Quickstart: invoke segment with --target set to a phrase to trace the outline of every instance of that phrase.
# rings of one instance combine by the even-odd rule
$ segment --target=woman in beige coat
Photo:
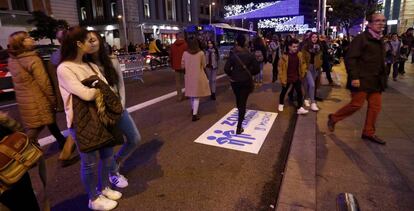
[[[192,110],[192,121],[196,121],[199,120],[198,111],[200,97],[210,96],[211,92],[210,91],[209,82],[206,75],[204,71],[206,64],[204,52],[200,48],[197,38],[191,38],[187,41],[188,45],[188,50],[184,52],[181,63],[183,68],[185,69],[185,95],[190,97]]]

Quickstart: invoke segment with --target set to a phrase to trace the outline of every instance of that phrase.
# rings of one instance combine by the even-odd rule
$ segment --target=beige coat
[[[203,51],[199,51],[199,52],[195,54],[191,54],[186,51],[183,55],[181,63],[183,68],[185,68],[185,95],[189,97],[202,97],[211,95],[210,87],[209,86],[209,82],[205,73],[204,69],[206,65],[205,56]]]
[[[55,121],[54,116],[54,111],[56,100],[50,80],[40,57],[33,51],[31,52],[26,52],[14,57],[9,58],[8,63],[8,68],[12,76],[16,98],[23,123],[28,128],[35,128],[53,123]]]

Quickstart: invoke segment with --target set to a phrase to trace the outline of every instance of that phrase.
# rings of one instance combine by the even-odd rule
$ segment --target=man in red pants
[[[351,115],[362,107],[365,100],[369,101],[365,124],[362,134],[362,139],[368,140],[380,144],[387,143],[375,135],[375,126],[376,120],[381,109],[381,93],[386,87],[385,49],[382,34],[386,21],[384,15],[376,13],[367,17],[368,23],[367,29],[353,40],[349,48],[345,61],[348,77],[347,88],[351,89],[351,102],[337,111],[337,112],[328,116],[328,129],[333,132],[336,123]]]

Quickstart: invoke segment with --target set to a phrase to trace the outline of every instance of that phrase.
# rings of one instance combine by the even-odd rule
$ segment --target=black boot
[[[241,127],[237,127],[236,134],[240,134],[244,132],[244,129]]]
[[[216,100],[216,97],[215,93],[211,93],[211,97],[210,95],[211,100]]]
[[[192,120],[193,122],[198,120],[201,118],[197,115],[192,115]]]

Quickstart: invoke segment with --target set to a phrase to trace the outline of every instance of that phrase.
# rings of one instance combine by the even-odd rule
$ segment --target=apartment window
[[[144,7],[143,5],[144,13],[144,18],[146,19],[150,19],[151,15],[150,14],[150,4],[149,0],[144,0],[144,5],[143,3]]]
[[[81,15],[81,20],[83,21],[87,19],[87,16],[86,7],[81,7],[80,11]]]
[[[210,15],[210,11],[209,7],[205,7],[205,13],[206,15]]]
[[[28,11],[29,10],[28,8],[28,4],[26,0],[11,0],[12,6],[12,10]]]
[[[165,0],[165,6],[166,16],[166,20],[176,20],[176,15],[175,0]]]
[[[187,0],[187,6],[188,18],[188,22],[191,22],[192,18],[191,20],[191,0]]]
[[[111,17],[114,18],[116,17],[117,13],[117,6],[115,2],[112,2],[111,5]]]
[[[202,6],[200,6],[200,14],[204,14],[204,7]]]

